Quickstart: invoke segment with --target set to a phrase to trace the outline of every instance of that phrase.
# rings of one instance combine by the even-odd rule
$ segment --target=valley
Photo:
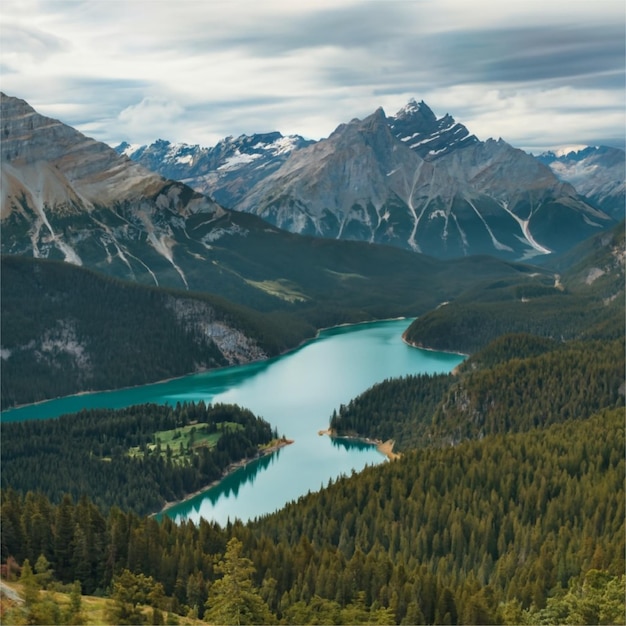
[[[247,520],[273,512],[330,480],[384,460],[374,446],[319,437],[318,429],[328,423],[332,411],[367,389],[373,383],[388,376],[447,371],[460,362],[462,356],[412,350],[401,341],[401,334],[411,320],[394,320],[329,329],[297,350],[270,360],[216,370],[160,383],[115,391],[62,398],[3,412],[4,440],[3,455],[9,466],[34,464],[39,456],[38,445],[26,445],[33,452],[31,459],[23,449],[18,460],[10,453],[18,437],[23,446],[29,430],[43,427],[26,424],[77,412],[77,407],[93,412],[98,421],[123,419],[125,407],[142,406],[144,415],[154,414],[150,421],[159,424],[164,418],[147,403],[175,407],[188,404],[233,405],[243,406],[270,422],[276,438],[284,437],[295,443],[268,458],[250,457],[248,466],[227,477],[209,491],[179,505],[169,507],[167,514],[178,521],[206,519],[225,525],[229,519]],[[155,456],[158,437],[160,456],[171,463],[174,470],[189,461],[191,451],[184,433],[194,429],[194,444],[200,444],[203,437],[213,442],[222,432],[216,427],[203,436],[197,419],[190,415],[186,424],[173,429],[160,428],[141,444],[124,440],[112,462],[124,465],[142,461],[144,455]],[[86,481],[66,472],[62,480],[60,468],[51,479],[77,498]],[[143,508],[145,496],[125,499],[125,507],[142,514],[156,513],[172,498],[161,495],[162,500],[151,508]],[[98,467],[104,454],[95,436],[93,441],[81,440],[80,447]],[[62,467],[63,459],[55,456],[55,448],[36,464]],[[7,484],[17,485],[20,471],[6,471]],[[196,490],[195,486],[177,494],[179,500]],[[73,458],[73,468],[89,461]],[[96,489],[91,494],[92,499],[103,490]],[[66,438],[77,439],[79,434],[68,434]],[[192,446],[194,452],[201,455],[203,450]],[[115,496],[115,503],[121,502],[121,493]]]
[[[480,140],[448,114],[439,119],[425,103],[413,101],[391,117],[383,109],[341,125],[326,139],[312,141],[279,132],[223,139],[213,150],[180,149],[164,143],[137,150],[122,144],[117,151],[37,112],[23,100],[2,94],[1,423],[0,557],[8,575],[20,579],[24,603],[7,607],[8,623],[58,622],[80,614],[80,593],[109,597],[106,620],[115,623],[221,623],[232,599],[242,602],[252,623],[502,623],[624,623],[624,568],[625,244],[618,155],[611,152],[605,180],[587,180],[597,152],[535,158],[500,140]],[[365,442],[394,441],[392,461]],[[217,481],[214,488],[156,515],[165,504],[183,500]],[[53,592],[70,596],[55,613],[49,600]],[[236,579],[246,594],[224,591]]]

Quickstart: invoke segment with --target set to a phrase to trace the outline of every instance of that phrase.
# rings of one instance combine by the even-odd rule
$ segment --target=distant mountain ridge
[[[448,113],[439,119],[425,103],[412,100],[393,116],[387,116],[382,108],[366,118],[339,125],[329,137],[316,142],[294,144],[292,149],[281,151],[279,160],[266,150],[262,159],[249,150],[257,136],[237,138],[238,160],[234,184],[224,184],[229,156],[213,163],[214,172],[195,176],[193,166],[186,167],[184,159],[199,160],[199,149],[178,154],[180,172],[170,169],[171,158],[149,161],[146,154],[156,154],[158,143],[130,154],[123,144],[116,149],[162,173],[168,172],[238,211],[250,212],[279,227],[295,233],[387,244],[443,258],[488,254],[508,259],[525,260],[564,250],[614,223],[611,217],[578,195],[575,189],[532,156],[500,140],[481,141]],[[211,152],[229,154],[219,143]]]
[[[540,154],[536,158],[550,167],[558,178],[573,185],[579,193],[589,199],[593,204],[618,220],[623,219],[626,205],[626,176],[625,151],[617,148],[602,146],[589,146],[581,149],[568,151],[563,154],[551,151]]]
[[[189,185],[198,192],[211,195],[218,203],[229,208],[241,200],[254,184],[280,167],[292,151],[314,143],[297,135],[285,136],[278,132],[267,133],[227,137],[211,148],[185,144],[173,144],[168,141],[160,139],[150,145],[132,146],[125,142],[114,148],[117,152],[166,177]]]
[[[559,181],[549,169],[531,156],[501,140],[480,141],[448,115],[438,121],[425,104],[411,103],[395,116],[387,117],[381,108],[367,118],[340,125],[327,139],[294,152],[278,170],[256,185],[236,209],[252,212],[281,227],[296,232],[395,245],[438,257],[450,258],[475,254],[491,254],[508,259],[527,259],[565,249],[613,223],[610,217],[588,204],[569,184]]]

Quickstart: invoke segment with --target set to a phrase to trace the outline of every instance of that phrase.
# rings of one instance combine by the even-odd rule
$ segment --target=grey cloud
[[[75,78],[69,77],[56,82],[55,89],[60,95],[64,101],[69,101],[78,107],[75,111],[70,113],[68,118],[63,120],[72,125],[84,125],[95,119],[114,119],[122,111],[128,107],[136,104],[143,99],[143,95],[149,83],[141,80],[96,78]],[[66,94],[72,94],[69,99]]]
[[[242,110],[253,109],[262,106],[267,106],[279,104],[286,104],[291,100],[295,100],[296,98],[290,98],[282,96],[253,96],[255,97],[242,98],[227,100],[212,101],[211,107],[218,107],[221,109],[230,110],[237,109]],[[206,112],[206,103],[191,104],[185,108],[191,112]]]
[[[449,33],[433,41],[433,47],[447,66],[452,67],[455,81],[463,75],[465,82],[530,82],[539,80],[569,78],[597,73],[600,82],[602,73],[624,69],[624,29],[622,25],[599,27],[526,27]]]
[[[118,54],[137,66],[137,77],[145,65],[163,63],[163,76],[157,81],[101,79],[60,79],[56,76],[38,85],[15,82],[28,90],[15,96],[28,98],[47,89],[49,102],[69,102],[80,104],[67,123],[78,124],[89,118],[100,121],[99,134],[115,133],[118,113],[152,95],[184,106],[185,116],[171,122],[177,127],[145,130],[175,140],[200,141],[200,135],[285,130],[284,124],[305,116],[332,119],[336,114],[336,124],[374,111],[379,98],[391,103],[392,96],[410,94],[448,112],[464,124],[483,113],[487,101],[458,95],[493,89],[509,98],[517,91],[536,94],[565,86],[575,94],[566,110],[570,113],[602,114],[602,106],[615,115],[615,109],[603,103],[624,101],[615,90],[624,91],[624,25],[589,11],[595,21],[571,25],[561,22],[542,23],[541,12],[518,23],[489,21],[488,25],[462,25],[464,7],[447,15],[438,0],[402,1],[357,0],[347,5],[279,12],[262,9],[262,4],[198,4],[197,19],[189,20],[191,2],[172,3],[169,21],[151,13],[137,27],[137,36],[128,36],[122,27],[115,41]],[[90,29],[101,22],[107,25],[115,38],[115,24],[129,25],[124,16],[139,14],[138,2],[111,3],[50,0],[46,4],[59,15],[67,15],[70,26]],[[255,80],[243,99],[215,100],[216,93],[232,93],[213,82],[213,64],[234,61],[232,82],[246,79],[236,73],[250,60],[250,66],[268,68],[267,88]],[[19,36],[23,47],[32,39],[39,54],[51,54],[70,43],[25,27]],[[197,62],[199,87],[175,84],[177,77],[168,64],[189,58]],[[309,95],[295,92],[290,84],[298,59],[305,59],[300,85]],[[537,95],[532,106],[554,115],[559,105]],[[602,93],[601,102],[590,101],[588,93],[578,101],[576,90]],[[605,144],[622,129],[609,127]],[[449,28],[444,32],[433,32],[434,21]],[[605,133],[598,125],[590,134]],[[447,89],[468,84],[467,90]],[[429,100],[432,93],[438,95],[438,102]],[[286,65],[288,74],[279,75]]]
[[[414,3],[394,3],[368,2],[329,9],[313,9],[308,12],[282,15],[270,14],[255,15],[253,21],[243,16],[233,16],[231,24],[226,24],[218,31],[188,33],[176,43],[184,49],[194,53],[236,48],[258,57],[271,57],[305,49],[334,46],[344,49],[367,48],[386,44],[415,26]]]
[[[70,43],[64,39],[47,33],[35,28],[26,27],[18,24],[13,24],[9,22],[3,25],[2,32],[2,46],[5,51],[10,51],[14,53],[26,54],[31,56],[36,60],[41,60],[53,54],[66,50],[70,48]]]
[[[576,88],[585,89],[591,89],[612,91],[616,90],[623,93],[626,88],[626,73],[622,70],[612,72],[608,72],[604,74],[593,75],[589,76],[573,77],[568,82]]]

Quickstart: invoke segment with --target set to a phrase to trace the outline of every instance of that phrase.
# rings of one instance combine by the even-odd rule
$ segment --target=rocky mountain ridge
[[[594,201],[580,197],[576,189],[532,156],[500,140],[481,141],[448,113],[439,119],[425,103],[412,100],[394,115],[388,117],[381,108],[369,117],[340,125],[328,138],[315,142],[292,144],[294,148],[282,151],[280,160],[265,151],[263,160],[250,150],[257,136],[237,138],[236,183],[224,184],[228,159],[213,163],[214,170],[195,177],[193,167],[185,167],[185,159],[197,160],[199,151],[177,153],[181,171],[169,170],[171,157],[149,161],[141,151],[125,152],[161,173],[168,172],[238,211],[250,212],[279,227],[296,233],[339,239],[352,239],[392,245],[442,258],[487,254],[518,260],[538,259],[554,251],[561,252],[614,222]],[[211,153],[225,153],[221,141]],[[156,155],[156,143],[144,150]]]
[[[532,157],[501,140],[480,141],[448,116],[438,121],[426,105],[413,103],[389,119],[381,108],[367,118],[340,125],[327,139],[292,153],[280,168],[255,186],[236,209],[255,213],[272,223],[294,232],[396,245],[439,257],[448,258],[476,254],[489,254],[512,259],[527,259],[565,249],[611,224],[612,219],[580,198],[572,186],[557,179],[549,168]]]
[[[558,178],[569,183],[575,187],[578,193],[590,200],[593,204],[618,220],[623,219],[626,202],[626,175],[625,154],[624,150],[606,146],[589,146],[581,149],[571,150],[564,153],[556,153],[552,151],[540,154],[536,158],[543,163],[549,166]]]
[[[120,267],[112,273],[160,284],[150,266],[154,264],[178,275],[175,282],[187,286],[186,275],[174,259],[173,249],[185,220],[191,215],[202,214],[208,219],[218,219],[225,211],[212,200],[177,182],[167,180],[125,157],[120,157],[113,149],[84,135],[59,121],[39,115],[25,101],[2,94],[0,100],[3,121],[1,214],[3,233],[2,252],[16,254],[31,254],[36,257],[60,258],[77,265]]]
[[[249,135],[241,135],[236,138],[229,136],[210,148],[186,144],[173,144],[168,141],[160,139],[150,145],[132,146],[126,142],[117,146],[115,150],[147,168],[160,174],[167,178],[180,181],[201,193],[209,195],[224,207],[232,207],[243,198],[253,185],[280,167],[292,151],[305,147],[313,142],[297,135],[285,136],[278,132]]]
[[[418,104],[414,99],[410,99],[408,103],[393,116],[386,118],[394,135],[427,161],[448,153],[455,149],[480,143],[477,137],[471,134],[465,126],[456,122],[454,118],[447,113],[439,120],[423,100]]]

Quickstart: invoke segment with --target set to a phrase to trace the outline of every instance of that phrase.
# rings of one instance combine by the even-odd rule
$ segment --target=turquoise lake
[[[321,332],[317,338],[294,351],[267,361],[192,375],[169,381],[128,389],[71,396],[3,412],[2,421],[50,418],[87,408],[102,407],[117,408],[146,402],[169,403],[192,401],[235,403],[248,408],[266,420],[293,443],[234,472],[219,484],[192,499],[172,507],[166,513],[177,520],[206,518],[223,524],[238,517],[245,521],[274,511],[310,491],[315,491],[337,477],[387,460],[373,446],[353,441],[332,439],[317,433],[327,427],[333,411],[376,383],[388,378],[420,373],[449,372],[463,360],[464,356],[416,349],[405,344],[400,337],[412,320],[403,319],[339,327]]]

